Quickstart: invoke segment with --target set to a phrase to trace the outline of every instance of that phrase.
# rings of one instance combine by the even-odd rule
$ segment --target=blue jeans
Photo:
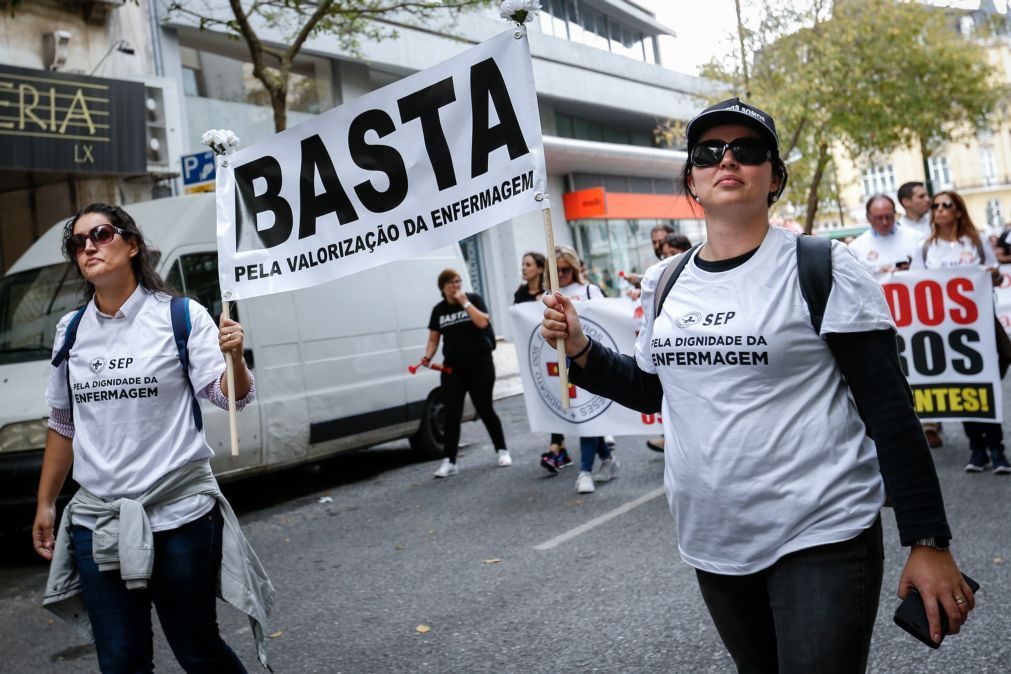
[[[602,461],[611,457],[611,453],[606,444],[603,437],[580,437],[580,470],[584,472],[591,472],[593,467],[595,456],[599,455]]]
[[[222,517],[216,505],[212,511],[176,529],[154,533],[155,559],[147,589],[127,590],[117,570],[100,572],[92,557],[92,530],[78,526],[72,527],[74,556],[82,584],[84,599],[94,635],[100,670],[104,673],[130,674],[153,671],[151,608],[153,602],[166,637],[178,662],[186,672],[246,672],[245,668],[220,636],[216,619],[216,586],[221,557],[222,533]]]
[[[702,595],[723,642],[741,673],[784,673],[854,674],[865,671],[878,604],[883,572],[883,553],[881,523],[879,517],[872,526],[851,540],[790,553],[762,572],[741,576],[720,575],[696,570]]]

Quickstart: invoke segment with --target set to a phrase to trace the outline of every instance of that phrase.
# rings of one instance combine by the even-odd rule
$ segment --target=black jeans
[[[92,558],[92,530],[74,525],[72,532],[75,560],[81,579],[84,599],[94,635],[100,670],[105,674],[153,672],[151,608],[153,602],[168,643],[184,672],[213,674],[246,671],[234,653],[220,637],[216,620],[216,589],[221,557],[223,519],[216,505],[211,512],[176,529],[154,533],[155,561],[147,589],[127,590],[118,571],[100,571]]]
[[[445,456],[455,463],[457,455],[460,433],[460,428],[465,396],[469,392],[475,409],[485,426],[492,440],[494,450],[507,449],[501,422],[494,410],[492,402],[492,395],[495,378],[494,363],[489,353],[486,358],[451,363],[452,373],[448,374],[444,371],[441,375],[441,382],[444,405],[445,421]]]
[[[1004,452],[1002,423],[989,422],[963,422],[963,429],[969,441],[969,448],[972,450],[989,450],[995,452]]]
[[[865,671],[878,604],[883,572],[883,550],[881,525],[879,517],[871,527],[849,541],[821,546],[789,554],[761,572],[743,576],[727,576],[696,570],[704,600],[725,645],[741,673],[826,674],[853,674]]]

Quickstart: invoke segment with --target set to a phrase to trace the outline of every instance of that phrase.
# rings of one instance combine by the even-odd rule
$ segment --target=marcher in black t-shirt
[[[484,301],[479,295],[462,291],[460,275],[455,270],[446,269],[438,276],[438,285],[444,299],[433,308],[429,324],[430,335],[422,363],[428,365],[438,349],[440,338],[445,337],[443,349],[444,363],[452,372],[442,371],[441,380],[444,405],[446,457],[434,475],[439,478],[458,474],[456,462],[463,406],[465,395],[470,393],[474,406],[490,435],[501,467],[509,466],[512,462],[506,445],[501,423],[492,405],[492,392],[495,379],[495,370],[491,352],[494,347],[494,337],[490,330],[490,320]]]

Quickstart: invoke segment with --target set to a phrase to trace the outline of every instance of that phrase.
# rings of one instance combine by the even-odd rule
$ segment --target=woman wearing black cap
[[[571,360],[573,381],[583,388],[649,414],[662,409],[665,431],[665,484],[677,527],[681,557],[696,569],[702,595],[724,643],[741,671],[856,672],[865,670],[884,569],[880,512],[887,490],[894,508],[902,544],[912,548],[898,586],[901,597],[915,588],[924,599],[933,641],[942,640],[939,611],[945,612],[951,633],[956,634],[975,602],[948,549],[950,537],[936,474],[897,356],[893,324],[880,287],[842,245],[831,245],[831,287],[818,332],[798,279],[796,235],[769,225],[768,209],[784,190],[788,171],[779,156],[775,123],[766,112],[732,99],[705,109],[687,127],[689,161],[681,175],[682,189],[705,208],[706,242],[650,269],[642,282],[643,322],[633,356],[622,356],[585,337],[573,304],[561,294],[546,295],[542,335],[551,342],[561,336]],[[665,269],[683,260],[687,263],[666,298],[658,284]],[[651,311],[656,293],[664,300],[658,312]]]

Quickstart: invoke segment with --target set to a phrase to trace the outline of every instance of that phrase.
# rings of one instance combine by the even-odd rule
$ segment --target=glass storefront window
[[[671,224],[677,232],[684,234],[695,244],[704,239],[704,225],[702,220],[665,220],[647,219],[635,220],[612,219],[608,220],[584,220],[571,223],[575,229],[578,252],[586,264],[589,281],[600,286],[609,297],[618,297],[630,286],[619,276],[619,272],[640,274],[657,262],[651,243],[651,230],[658,224]]]

